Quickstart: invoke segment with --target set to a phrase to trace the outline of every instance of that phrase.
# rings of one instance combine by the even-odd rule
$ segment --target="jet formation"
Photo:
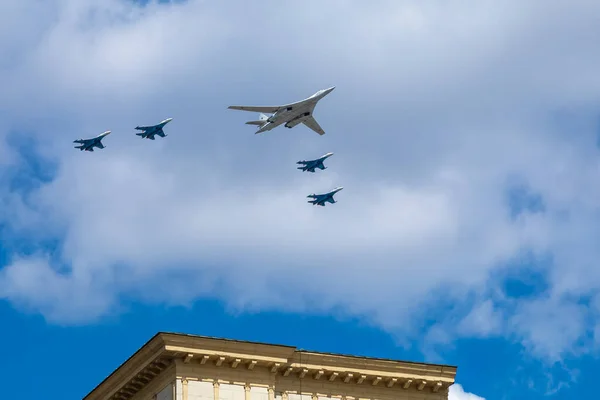
[[[103,149],[106,147],[101,140],[112,132],[109,130],[93,138],[76,140],[73,142],[81,145],[79,146],[75,146],[75,148],[85,151],[93,152],[95,148]],[[141,130],[142,132],[136,134],[136,135],[153,140],[155,140],[154,136],[157,135],[163,138],[167,136],[163,131],[163,127],[168,123],[172,121],[172,118],[167,118],[156,125],[150,126],[136,127],[135,130]]]
[[[291,129],[301,123],[321,136],[325,134],[325,132],[314,118],[313,112],[318,102],[334,90],[336,86],[320,90],[311,96],[303,100],[293,103],[275,106],[228,106],[229,109],[253,112],[259,113],[259,120],[245,122],[250,125],[258,126],[257,134],[271,130],[283,124],[287,128]],[[323,163],[325,159],[333,155],[333,153],[328,153],[323,156],[315,160],[305,161],[298,161],[297,164],[303,165],[297,169],[314,173],[316,168],[323,170],[326,169]],[[325,206],[326,201],[332,204],[337,202],[333,199],[333,195],[344,188],[338,187],[327,193],[321,194],[312,194],[307,197],[315,199],[308,202],[314,205]],[[265,114],[271,114],[269,117]]]
[[[229,109],[255,112],[259,113],[259,120],[246,122],[246,124],[257,126],[258,130],[254,134],[266,132],[282,125],[290,129],[301,123],[321,136],[326,133],[314,118],[313,112],[318,102],[334,90],[336,86],[320,90],[311,96],[298,102],[276,106],[228,106]],[[168,118],[155,125],[147,126],[136,126],[134,130],[141,131],[134,134],[144,139],[155,140],[155,135],[163,138],[167,136],[162,129],[174,118]],[[106,131],[94,138],[74,140],[81,145],[74,148],[84,151],[94,152],[94,148],[104,149],[106,147],[101,140],[112,132]],[[299,161],[296,163],[302,166],[297,169],[307,172],[314,173],[316,169],[325,170],[324,161],[334,154],[330,152],[316,159]],[[311,194],[306,197],[314,199],[307,202],[324,207],[326,203],[336,204],[333,196],[344,188],[338,187],[324,194]]]

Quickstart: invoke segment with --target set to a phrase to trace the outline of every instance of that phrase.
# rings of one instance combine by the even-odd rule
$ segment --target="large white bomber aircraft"
[[[298,124],[302,123],[320,135],[324,135],[325,132],[319,125],[312,115],[317,102],[334,90],[335,86],[331,88],[320,90],[308,98],[299,102],[278,106],[229,106],[228,109],[256,112],[260,113],[259,120],[246,122],[246,124],[252,125],[256,125],[260,128],[255,132],[256,134],[271,130],[282,124],[291,129]],[[265,113],[273,115],[268,117]]]

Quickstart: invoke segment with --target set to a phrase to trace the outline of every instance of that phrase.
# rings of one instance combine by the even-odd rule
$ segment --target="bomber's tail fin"
[[[269,117],[263,113],[260,113],[259,116],[259,120],[246,122],[246,124],[250,125],[254,125],[261,126],[267,123],[267,121]]]

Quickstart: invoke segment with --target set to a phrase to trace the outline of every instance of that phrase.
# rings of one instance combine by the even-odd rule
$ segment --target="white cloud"
[[[485,400],[485,398],[476,395],[472,393],[465,392],[463,388],[460,384],[455,384],[450,387],[449,391],[449,395],[448,399],[451,400]]]
[[[575,354],[585,351],[585,343],[580,342],[582,334],[586,332],[586,319],[587,315],[586,308],[575,301],[571,301],[554,298],[539,298],[517,306],[517,312],[511,320],[514,331],[523,338],[524,343],[529,347],[534,355],[547,359],[552,362],[559,362],[570,354]]]
[[[432,304],[472,303],[439,315],[438,327],[460,322],[448,335],[484,336],[502,334],[514,337],[538,355],[552,359],[570,352],[591,327],[579,315],[572,299],[598,289],[600,277],[596,267],[600,201],[600,173],[595,138],[596,107],[600,104],[599,57],[587,33],[600,30],[593,17],[600,7],[589,2],[557,1],[540,8],[514,1],[473,3],[458,0],[444,6],[431,2],[378,1],[367,6],[360,2],[266,2],[261,7],[194,1],[176,5],[153,4],[142,8],[125,1],[62,0],[53,2],[45,13],[28,14],[18,7],[4,9],[7,20],[24,22],[2,26],[16,38],[26,35],[21,45],[2,40],[0,49],[14,52],[14,62],[0,66],[1,106],[6,129],[33,132],[42,155],[59,163],[56,178],[24,197],[5,188],[1,218],[15,235],[27,235],[33,243],[58,237],[64,239],[56,252],[47,255],[40,247],[33,258],[20,253],[0,274],[0,296],[56,322],[85,322],[119,310],[119,298],[124,292],[147,301],[188,302],[199,296],[225,296],[231,308],[327,312],[334,310],[363,317],[397,334],[420,335],[420,325]],[[328,134],[321,137],[302,127],[256,135],[243,123],[253,115],[225,110],[230,104],[291,102],[332,84],[338,88],[317,107],[315,115]],[[522,250],[552,255],[555,264],[548,270],[551,303],[527,299],[517,307],[508,298],[499,304],[487,294],[496,283],[493,275]],[[545,212],[510,217],[505,191],[515,176],[544,198]],[[134,137],[132,127],[174,116],[167,139],[150,142]],[[105,150],[85,155],[69,147],[73,139],[95,134],[111,128]],[[295,160],[334,151],[327,171],[309,176],[295,170]],[[317,208],[305,204],[306,194],[343,184],[336,206]],[[556,320],[565,328],[548,337],[539,327]],[[157,290],[167,278],[178,285],[178,291]],[[553,304],[565,312],[548,312]],[[439,342],[440,334],[426,336]]]
[[[501,333],[503,325],[503,316],[500,311],[496,309],[492,299],[487,299],[478,305],[474,306],[467,316],[461,321],[457,328],[464,336],[487,337]]]
[[[68,278],[57,274],[49,265],[49,258],[42,256],[36,255],[31,257],[14,259],[11,265],[0,270],[0,293],[2,293],[18,306],[25,309],[43,313],[49,319],[58,319],[68,322],[75,321],[87,318],[89,314],[96,315],[102,315],[106,313],[111,305],[111,298],[106,296],[103,285],[98,283],[101,273],[90,273],[84,270],[76,270]]]

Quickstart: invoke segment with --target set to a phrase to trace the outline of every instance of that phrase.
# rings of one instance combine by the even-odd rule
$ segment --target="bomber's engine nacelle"
[[[287,128],[291,128],[290,129],[299,124],[303,122],[303,121],[311,114],[307,112],[297,117],[292,120],[287,122],[284,126]]]

